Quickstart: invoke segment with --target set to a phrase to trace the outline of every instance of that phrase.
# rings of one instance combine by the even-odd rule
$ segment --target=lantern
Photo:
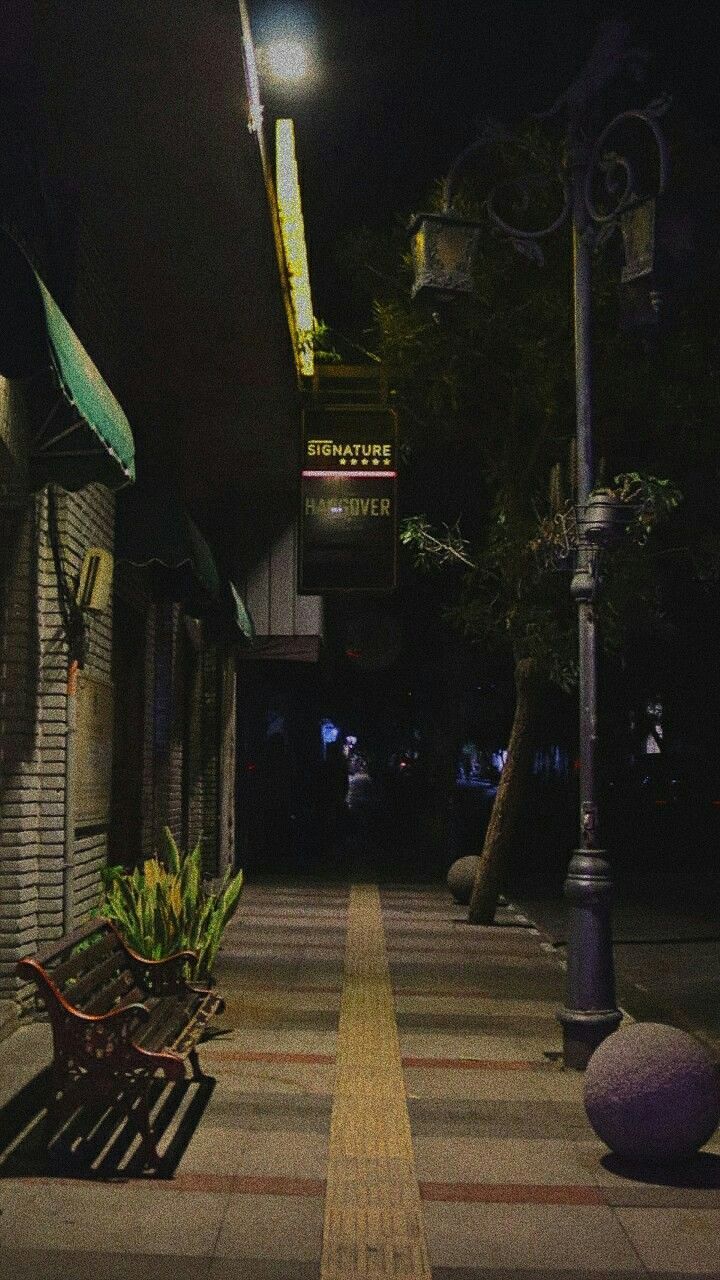
[[[625,264],[622,269],[621,280],[623,285],[652,273],[654,261],[655,223],[655,199],[650,199],[620,214],[620,225],[625,256]]]
[[[456,293],[470,293],[473,289],[472,268],[478,232],[478,225],[449,213],[436,214],[422,213],[415,216],[409,227],[412,240],[412,255],[414,271],[414,280],[411,291],[412,298],[441,299]]]

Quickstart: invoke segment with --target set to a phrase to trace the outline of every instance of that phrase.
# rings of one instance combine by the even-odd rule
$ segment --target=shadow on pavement
[[[627,1179],[654,1185],[679,1188],[714,1189],[720,1188],[720,1155],[702,1151],[687,1159],[670,1164],[632,1162],[611,1153],[603,1156],[600,1163],[606,1170]]]
[[[139,1178],[167,1179],[172,1178],[202,1118],[216,1085],[215,1079],[209,1076],[198,1083],[186,1080],[167,1085],[163,1080],[152,1081],[148,1096],[153,1128],[161,1156],[157,1169],[147,1169],[138,1141],[137,1131],[121,1104],[84,1106],[75,1111],[49,1145],[45,1146],[45,1121],[47,1100],[50,1088],[50,1071],[48,1067],[35,1076],[0,1109],[0,1177],[69,1177],[100,1180]]]

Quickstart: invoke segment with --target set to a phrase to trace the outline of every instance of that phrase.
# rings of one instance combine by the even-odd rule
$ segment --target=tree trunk
[[[535,744],[534,718],[538,689],[538,673],[535,659],[525,658],[517,661],[515,669],[516,704],[506,761],[502,771],[487,829],[469,905],[468,919],[471,924],[489,924],[493,922],[499,894],[501,890],[510,854],[517,840],[520,819],[523,812]]]

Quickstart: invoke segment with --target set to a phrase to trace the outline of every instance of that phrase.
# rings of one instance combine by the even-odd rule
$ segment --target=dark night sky
[[[314,83],[292,90],[263,87],[268,127],[276,115],[291,115],[296,121],[298,152],[316,313],[332,321],[337,307],[337,286],[332,264],[333,244],[338,234],[363,222],[380,226],[422,205],[426,191],[474,134],[474,120],[485,113],[509,121],[550,105],[579,70],[593,41],[593,19],[620,13],[655,54],[650,84],[664,87],[717,134],[720,121],[720,71],[718,23],[709,4],[660,0],[611,4],[577,0],[483,0],[473,4],[446,4],[424,0],[294,0],[256,0],[251,9],[256,44],[279,32],[301,34],[316,50],[318,73]]]

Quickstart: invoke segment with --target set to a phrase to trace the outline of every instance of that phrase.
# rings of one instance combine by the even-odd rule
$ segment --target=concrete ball
[[[465,905],[469,903],[479,860],[479,855],[469,855],[456,860],[451,866],[447,875],[447,884],[450,892],[458,904]]]
[[[619,1029],[602,1042],[590,1058],[584,1078],[584,1103],[589,1120],[597,1135],[620,1157],[637,1162],[671,1162],[692,1156],[709,1140],[720,1122],[720,1073],[704,1048],[693,1036],[671,1026],[655,1023],[633,1023]]]

